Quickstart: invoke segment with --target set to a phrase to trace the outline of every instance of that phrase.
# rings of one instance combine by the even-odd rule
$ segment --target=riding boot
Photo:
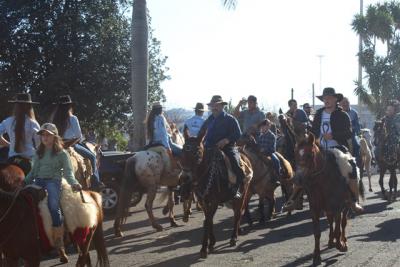
[[[359,199],[359,195],[357,179],[349,179],[349,188],[351,192],[352,198],[351,208],[352,208],[354,212],[358,213],[362,213],[364,210],[362,206],[358,203]]]
[[[60,262],[65,263],[69,262],[68,261],[68,258],[65,252],[64,243],[63,241],[64,237],[64,227],[62,226],[58,226],[60,227],[53,227],[53,239],[54,247],[58,249],[60,260]]]

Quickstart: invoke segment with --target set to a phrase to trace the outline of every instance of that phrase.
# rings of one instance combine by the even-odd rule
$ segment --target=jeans
[[[61,180],[55,179],[48,179],[36,178],[35,180],[35,184],[47,190],[48,196],[48,207],[52,218],[53,226],[54,227],[58,227],[62,225],[63,221],[63,219],[60,206],[61,186]]]
[[[79,143],[74,146],[75,151],[83,157],[89,159],[91,163],[93,172],[92,180],[93,186],[97,186],[100,182],[99,174],[96,161],[96,155],[93,153],[88,149]]]
[[[275,153],[273,153],[269,156],[271,156],[272,163],[275,170],[278,175],[282,174],[281,173],[281,166],[279,158],[277,157]],[[275,177],[275,175],[273,175],[273,182],[276,182],[278,177]]]
[[[173,156],[178,157],[180,157],[182,154],[182,147],[172,142],[171,138],[169,138],[169,145],[170,145]]]
[[[223,149],[223,151],[226,155],[228,158],[231,164],[233,172],[234,172],[237,177],[237,185],[241,185],[244,179],[245,175],[241,167],[240,166],[240,154],[237,148],[238,147],[230,146],[225,146]]]

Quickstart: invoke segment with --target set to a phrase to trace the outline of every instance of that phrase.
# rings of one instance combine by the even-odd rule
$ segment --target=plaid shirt
[[[269,130],[265,133],[259,133],[257,137],[257,143],[259,147],[261,152],[266,155],[270,155],[275,152],[276,152],[276,136],[271,132],[273,131]]]

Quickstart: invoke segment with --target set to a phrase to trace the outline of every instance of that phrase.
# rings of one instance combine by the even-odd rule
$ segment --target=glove
[[[74,184],[71,186],[73,191],[81,191],[82,190],[82,186],[79,184]]]

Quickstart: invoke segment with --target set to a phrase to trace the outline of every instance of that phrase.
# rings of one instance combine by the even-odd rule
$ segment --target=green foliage
[[[400,16],[400,6],[399,2],[393,1],[392,2],[380,3],[368,6],[366,16],[356,15],[352,23],[353,30],[363,38],[363,49],[359,55],[361,64],[367,73],[368,83],[368,89],[356,83],[355,92],[368,107],[380,118],[384,113],[385,107],[389,100],[394,99],[400,99],[400,40],[399,36]],[[376,50],[376,43],[377,39],[387,45],[384,55],[378,54]]]
[[[127,149],[128,145],[128,141],[123,135],[119,129],[115,127],[110,127],[106,124],[101,127],[98,127],[98,133],[101,138],[107,138],[109,141],[109,143],[114,142],[116,143],[117,149],[117,150],[122,151],[128,150]],[[98,140],[99,142],[102,140]]]
[[[123,10],[129,7],[129,2],[116,0],[106,1],[84,1],[74,0],[58,1],[52,0],[30,1],[12,1],[0,0],[0,88],[1,92],[0,105],[0,118],[9,114],[10,106],[5,102],[18,92],[30,92],[35,100],[42,104],[38,107],[40,122],[47,120],[54,101],[59,95],[70,94],[76,103],[75,111],[84,126],[104,125],[105,121],[108,127],[120,126],[124,124],[132,110],[130,89],[131,77],[131,21],[123,14]],[[169,77],[165,74],[168,70],[165,66],[167,58],[161,55],[160,42],[150,34],[149,47],[150,54],[149,87],[149,96],[151,100],[166,100],[160,83]]]

